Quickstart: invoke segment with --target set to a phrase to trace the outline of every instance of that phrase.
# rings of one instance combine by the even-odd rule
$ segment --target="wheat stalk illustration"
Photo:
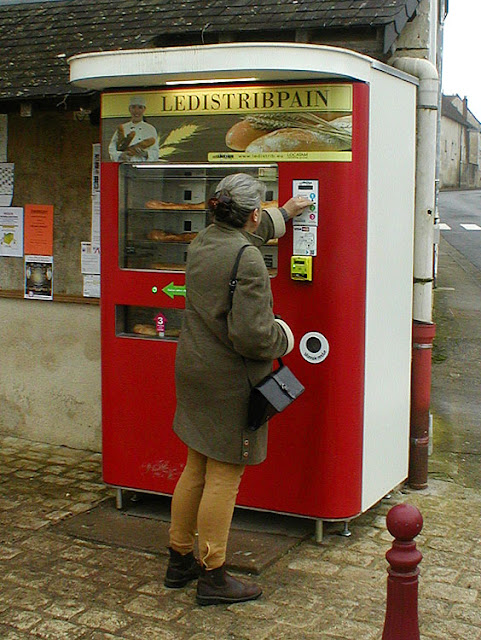
[[[160,144],[159,155],[162,158],[173,154],[179,151],[178,147],[181,143],[185,142],[200,132],[202,128],[198,125],[192,124],[187,124],[170,131],[164,141]]]

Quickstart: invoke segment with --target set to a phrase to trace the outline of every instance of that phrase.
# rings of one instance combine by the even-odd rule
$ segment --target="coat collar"
[[[242,229],[233,227],[223,222],[217,221],[213,221],[213,225],[221,229],[226,232],[234,234],[240,234],[244,236],[251,244],[258,247],[263,245],[264,241],[262,237],[250,232],[246,231]]]

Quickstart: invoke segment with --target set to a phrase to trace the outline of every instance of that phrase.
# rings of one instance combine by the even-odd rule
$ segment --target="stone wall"
[[[17,112],[8,114],[8,133],[7,161],[15,163],[15,181],[13,205],[22,207],[26,204],[52,204],[54,208],[54,294],[64,302],[23,300],[23,258],[0,258],[0,332],[2,336],[0,363],[0,432],[48,443],[98,451],[101,446],[100,336],[100,314],[98,304],[86,304],[82,298],[82,278],[80,270],[80,242],[90,240],[91,218],[91,176],[92,144],[99,141],[99,128],[90,124],[89,118],[79,120],[74,112],[55,106],[41,109],[34,104],[32,116],[25,118]]]

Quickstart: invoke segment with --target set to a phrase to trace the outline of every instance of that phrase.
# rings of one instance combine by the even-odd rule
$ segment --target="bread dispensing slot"
[[[132,337],[154,339],[177,340],[180,334],[183,313],[184,309],[153,307],[144,307],[128,305],[116,305],[115,315],[116,336],[121,337]]]

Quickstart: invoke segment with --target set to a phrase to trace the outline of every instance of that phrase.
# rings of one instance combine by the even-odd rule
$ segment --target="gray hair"
[[[215,216],[217,220],[225,222],[235,227],[243,227],[252,211],[261,207],[261,203],[265,195],[265,185],[261,182],[248,174],[242,173],[238,173],[229,175],[222,179],[216,187],[214,202],[217,200],[218,204],[213,207]]]

